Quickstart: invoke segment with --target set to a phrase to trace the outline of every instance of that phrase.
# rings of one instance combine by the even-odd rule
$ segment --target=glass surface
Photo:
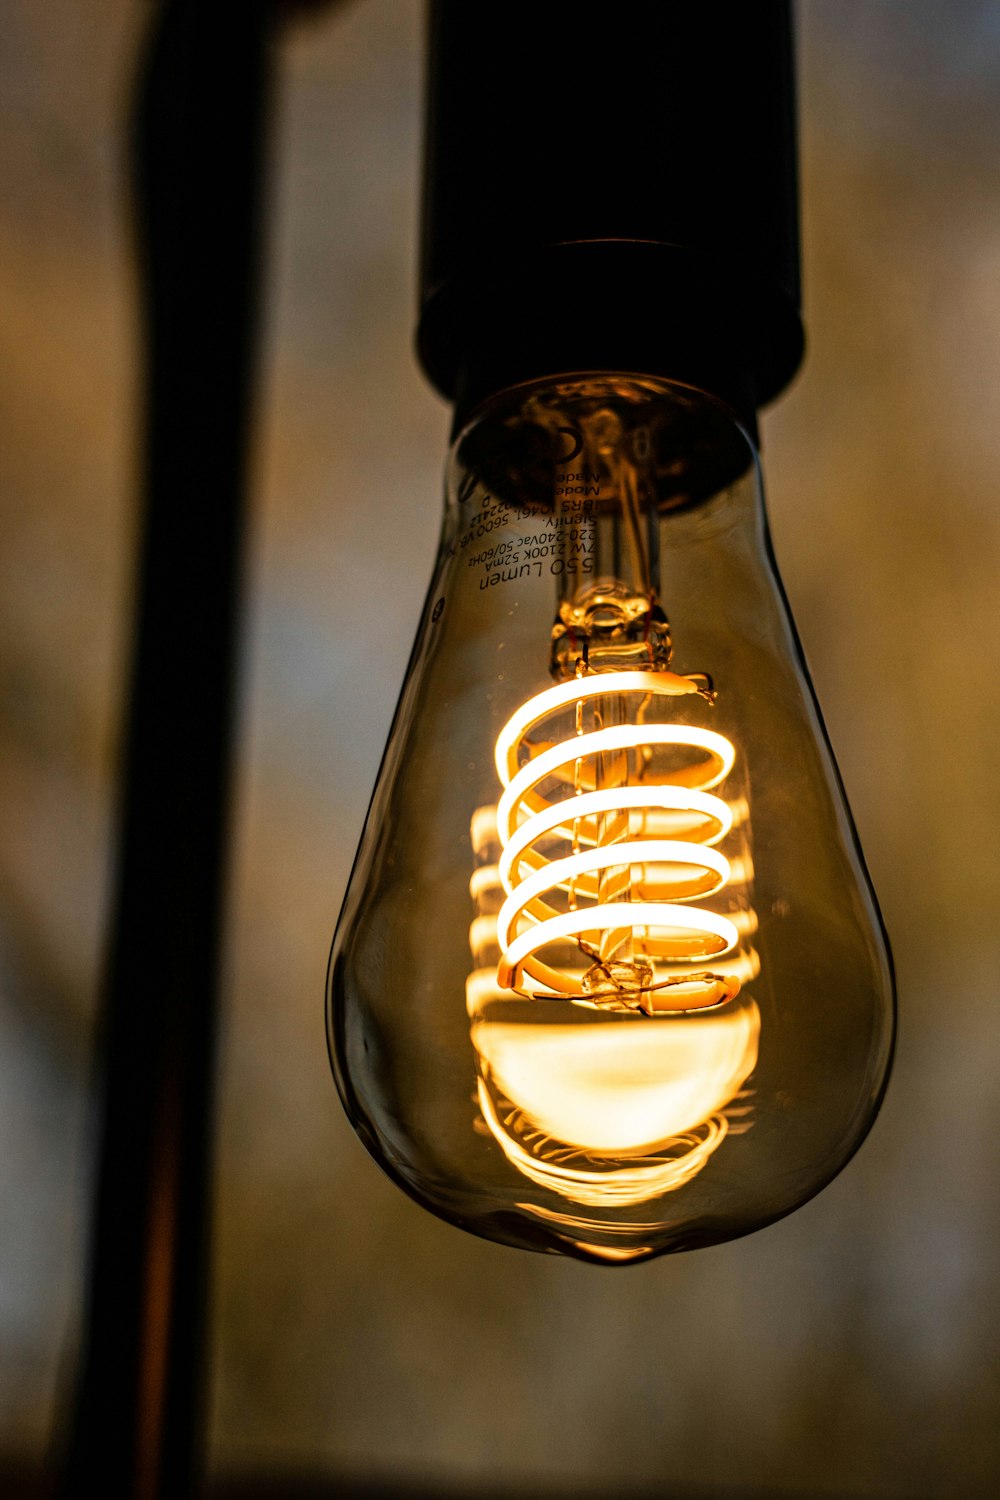
[[[468,1230],[515,1245],[617,1264],[724,1240],[763,1226],[803,1203],[843,1166],[869,1130],[886,1083],[893,1039],[893,980],[883,930],[771,554],[754,447],[728,410],[705,395],[644,378],[606,375],[542,383],[504,393],[467,426],[452,450],[440,554],[330,957],[328,1022],[337,1083],[353,1124],[380,1166],[426,1207]]]

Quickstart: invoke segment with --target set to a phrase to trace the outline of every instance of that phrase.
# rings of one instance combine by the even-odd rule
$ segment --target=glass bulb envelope
[[[328,980],[328,1027],[337,1083],[352,1123],[377,1161],[411,1195],[440,1216],[493,1240],[615,1265],[728,1239],[772,1222],[816,1193],[846,1162],[869,1130],[887,1081],[893,1038],[892,972],[881,923],[770,549],[754,445],[726,406],[696,391],[645,378],[608,374],[538,382],[495,397],[459,435],[451,453],[442,540],[432,583],[334,942]]]

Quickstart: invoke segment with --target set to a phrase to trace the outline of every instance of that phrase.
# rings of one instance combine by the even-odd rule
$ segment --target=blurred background
[[[212,1471],[401,1480],[472,1493],[873,1497],[992,1497],[1000,1487],[1000,1092],[998,1088],[1000,620],[1000,2],[807,0],[798,7],[807,365],[762,424],[775,546],[894,947],[902,1008],[896,1074],[876,1130],[844,1175],[795,1216],[745,1241],[616,1272],[515,1252],[472,1239],[424,1214],[381,1177],[345,1123],[328,1070],[321,1013],[325,957],[435,551],[448,412],[422,379],[412,354],[423,14],[417,0],[356,0],[286,28],[270,157],[269,222],[217,1154],[211,1428]],[[137,323],[126,182],[128,98],[148,11],[138,0],[6,0],[0,85],[3,216],[0,249],[0,1456],[27,1469],[42,1459],[66,1407],[80,1313],[92,1139],[88,1097],[95,1000],[110,869],[119,711],[129,647],[136,526]]]

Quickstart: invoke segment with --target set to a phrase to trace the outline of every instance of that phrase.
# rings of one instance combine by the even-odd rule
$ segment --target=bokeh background
[[[289,27],[282,46],[270,176],[270,220],[218,1145],[211,1435],[213,1471],[408,1478],[441,1490],[857,1497],[986,1497],[1000,1492],[1000,775],[1000,4],[963,0],[807,0],[798,8],[808,362],[763,425],[775,544],[895,950],[902,1003],[895,1079],[874,1135],[839,1180],[792,1218],[742,1242],[614,1273],[480,1243],[430,1218],[385,1182],[348,1129],[328,1073],[321,1016],[325,957],[433,556],[448,413],[422,380],[412,354],[422,17],[416,0],[357,0]],[[3,7],[0,288],[0,1455],[30,1463],[46,1451],[66,1398],[79,1316],[90,1163],[89,1062],[110,859],[119,706],[129,643],[135,533],[136,315],[124,174],[128,93],[148,10],[139,0],[7,0]]]

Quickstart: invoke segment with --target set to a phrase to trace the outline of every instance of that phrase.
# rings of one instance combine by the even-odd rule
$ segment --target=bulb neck
[[[464,423],[458,409],[452,457],[464,479],[449,492],[460,501],[466,495],[480,505],[479,485],[495,504],[525,508],[525,514],[544,516],[557,535],[571,535],[574,526],[588,517],[618,513],[627,498],[649,516],[689,508],[718,494],[757,464],[754,413],[745,419],[734,406],[696,386],[634,374],[618,374],[613,369],[553,377],[497,389],[479,403]],[[619,546],[592,576],[624,577],[633,593],[643,597],[658,592],[654,567],[647,576],[634,548],[625,555]]]

